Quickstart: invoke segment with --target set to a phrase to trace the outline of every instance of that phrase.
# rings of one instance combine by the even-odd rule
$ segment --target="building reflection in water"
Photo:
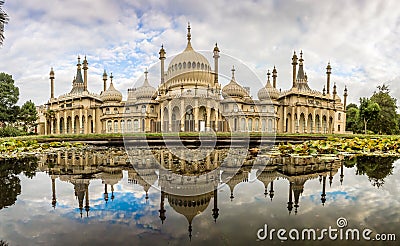
[[[305,183],[310,180],[319,179],[321,186],[321,204],[325,205],[327,198],[326,190],[327,182],[332,185],[334,175],[340,171],[340,184],[344,183],[343,160],[336,158],[300,157],[285,157],[264,155],[256,156],[248,152],[247,156],[240,152],[240,158],[232,154],[229,160],[226,149],[217,149],[202,159],[194,161],[184,161],[167,149],[137,149],[130,152],[130,159],[123,149],[97,149],[93,151],[62,151],[52,154],[41,155],[38,164],[40,170],[48,172],[51,178],[52,196],[51,203],[54,209],[57,205],[56,179],[73,184],[80,216],[90,216],[90,197],[89,190],[90,182],[95,179],[101,179],[104,186],[104,203],[114,200],[114,187],[123,177],[123,171],[128,171],[128,183],[143,187],[145,194],[145,199],[149,200],[148,191],[153,186],[160,190],[159,218],[163,224],[168,216],[165,206],[165,200],[174,211],[186,217],[188,224],[188,234],[191,239],[193,229],[192,222],[195,217],[205,211],[212,201],[212,218],[216,223],[220,212],[218,205],[218,188],[226,184],[230,190],[229,200],[235,199],[235,188],[238,184],[249,182],[250,173],[255,172],[257,179],[264,184],[264,196],[272,200],[277,195],[274,191],[274,180],[283,179],[288,181],[287,209],[289,214],[297,214],[300,209],[300,197],[304,190]],[[224,164],[224,169],[218,168]]]

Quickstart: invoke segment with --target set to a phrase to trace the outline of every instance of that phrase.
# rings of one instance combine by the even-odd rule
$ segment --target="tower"
[[[165,75],[164,68],[164,64],[166,57],[166,53],[163,47],[163,45],[161,45],[161,50],[160,48],[159,55],[160,55],[159,58],[161,62],[160,61],[161,71],[161,84],[164,83],[165,77],[164,79]]]
[[[297,60],[297,56],[295,50],[292,58],[293,74],[293,82],[292,87],[295,87],[296,85],[296,73],[297,63],[298,65]]]
[[[84,91],[87,91],[87,77],[88,63],[85,55],[83,63],[84,77]]]
[[[49,79],[50,78],[51,89],[50,98],[53,99],[54,97],[54,83],[55,75],[52,67],[49,75],[50,75]]]
[[[277,76],[277,71],[275,65],[272,72],[273,82],[273,88],[277,89],[276,88],[276,84]]]
[[[330,83],[331,67],[330,62],[328,62],[328,64],[326,68],[327,72],[326,70],[327,78],[327,83],[326,87],[327,91],[327,94],[330,94]]]
[[[107,87],[107,75],[106,70],[104,70],[103,75],[103,92],[106,91]]]
[[[217,43],[216,43],[213,51],[214,65],[214,83],[215,85],[218,84],[218,60],[220,56],[219,53],[220,51],[217,45]]]
[[[344,110],[346,110],[347,102],[347,98],[348,94],[347,91],[348,93],[347,88],[345,85],[344,93],[343,97],[344,95]]]

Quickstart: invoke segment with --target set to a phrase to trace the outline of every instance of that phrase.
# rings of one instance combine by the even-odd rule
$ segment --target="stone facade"
[[[344,103],[338,95],[335,83],[331,89],[330,79],[332,66],[327,66],[327,81],[322,92],[310,89],[304,67],[303,53],[298,57],[295,52],[292,57],[293,75],[292,88],[286,91],[277,90],[277,69],[273,67],[272,74],[268,71],[266,85],[257,92],[258,99],[253,99],[246,88],[240,85],[235,78],[235,71],[233,67],[231,81],[223,87],[218,80],[218,65],[220,50],[216,44],[213,50],[214,67],[212,68],[207,58],[194,50],[191,44],[190,26],[188,26],[187,45],[184,51],[173,58],[165,71],[166,52],[162,46],[159,52],[160,66],[160,82],[157,88],[152,87],[148,81],[147,70],[142,86],[128,89],[127,100],[122,100],[122,94],[114,87],[112,73],[109,78],[105,70],[103,76],[103,91],[99,94],[89,92],[87,86],[88,61],[85,56],[82,65],[78,56],[77,72],[73,82],[73,87],[69,93],[54,98],[54,85],[55,75],[52,68],[50,73],[51,97],[45,105],[39,107],[39,117],[38,134],[73,134],[137,132],[182,132],[213,131],[287,133],[344,133],[346,117],[345,112],[347,89],[344,90]],[[108,79],[110,83],[107,89]]]

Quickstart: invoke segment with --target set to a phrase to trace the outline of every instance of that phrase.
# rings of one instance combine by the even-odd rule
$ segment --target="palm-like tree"
[[[2,7],[4,3],[4,1],[2,0],[0,0],[0,45],[4,44],[3,43],[4,37],[4,28],[5,24],[7,24],[9,19],[8,15],[3,11]]]

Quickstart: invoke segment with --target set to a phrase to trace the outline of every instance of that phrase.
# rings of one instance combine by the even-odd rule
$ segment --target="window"
[[[108,133],[112,132],[112,123],[113,122],[109,121],[107,123],[107,131]]]
[[[141,111],[142,113],[146,113],[146,106],[144,105],[142,105]]]
[[[338,113],[338,120],[341,120],[341,113]],[[340,131],[340,130],[339,129],[339,131]]]
[[[118,122],[116,119],[114,122],[114,133],[118,132]]]
[[[127,122],[127,131],[130,132],[132,131],[132,122],[133,121],[129,120]]]
[[[133,124],[133,128],[134,132],[137,132],[139,129],[139,121],[136,119],[135,119]]]
[[[340,125],[338,125],[338,130],[340,133],[341,128],[340,130]]]
[[[128,106],[125,110],[126,113],[130,113],[130,108]]]
[[[121,120],[121,131],[124,132],[125,130],[125,124],[124,120]]]

